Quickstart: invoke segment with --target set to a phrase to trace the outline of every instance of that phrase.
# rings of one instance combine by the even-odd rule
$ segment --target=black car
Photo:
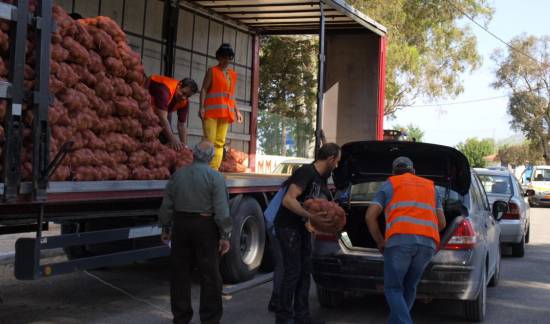
[[[433,144],[406,142],[365,141],[349,143],[342,147],[342,159],[333,176],[339,202],[347,213],[347,225],[339,236],[321,235],[315,236],[313,251],[313,277],[316,284],[319,301],[322,306],[333,307],[341,302],[346,293],[383,293],[383,257],[378,250],[365,222],[365,212],[382,183],[391,175],[392,161],[399,156],[406,156],[412,159],[417,175],[433,180],[439,193],[442,197],[447,226],[441,233],[441,243],[440,248],[426,270],[417,291],[418,298],[453,299],[464,303],[464,315],[468,320],[479,321],[484,320],[486,305],[486,288],[498,284],[500,272],[500,248],[499,243],[500,229],[496,219],[506,207],[506,202],[495,202],[493,215],[484,189],[475,173],[471,172],[466,156],[452,148]],[[379,217],[380,229],[385,230],[385,218]]]

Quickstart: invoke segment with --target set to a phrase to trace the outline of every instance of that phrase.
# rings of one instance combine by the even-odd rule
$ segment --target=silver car
[[[508,210],[499,221],[501,231],[500,242],[504,244],[511,245],[513,256],[520,257],[524,257],[524,252],[525,244],[529,242],[530,226],[530,208],[529,204],[526,200],[526,195],[518,181],[509,171],[505,171],[484,169],[475,169],[481,181],[486,192],[491,205],[498,200],[504,200],[508,202],[509,206]]]

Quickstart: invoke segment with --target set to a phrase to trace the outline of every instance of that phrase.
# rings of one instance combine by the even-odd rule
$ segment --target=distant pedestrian
[[[390,308],[389,324],[412,324],[410,313],[415,301],[417,286],[426,267],[434,255],[440,240],[439,231],[447,226],[441,203],[433,182],[415,175],[412,161],[406,157],[397,157],[392,164],[394,176],[390,177],[383,185],[373,200],[366,213],[366,220],[368,228],[380,251],[384,256],[384,290],[387,302]],[[384,210],[386,225],[385,238],[381,233],[377,219]]]
[[[230,245],[229,241],[232,229],[232,222],[229,212],[228,198],[225,180],[221,174],[208,166],[214,155],[214,148],[212,143],[208,141],[203,141],[194,147],[194,162],[190,165],[175,172],[167,184],[164,198],[159,213],[159,220],[164,229],[161,238],[165,243],[171,240],[171,306],[174,317],[173,322],[177,324],[188,324],[193,316],[193,310],[191,304],[191,271],[195,265],[199,270],[201,288],[200,299],[200,319],[202,324],[219,324],[222,316],[222,281],[219,269],[220,256],[229,251]]]

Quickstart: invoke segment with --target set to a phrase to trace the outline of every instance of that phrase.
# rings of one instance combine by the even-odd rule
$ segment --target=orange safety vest
[[[390,177],[389,180],[393,188],[393,197],[385,208],[386,220],[386,225],[385,240],[396,234],[408,234],[425,236],[433,239],[438,247],[440,240],[436,207],[435,188],[433,182],[409,173]]]
[[[169,104],[172,100],[175,94],[179,81],[175,79],[168,77],[160,75],[152,75],[150,78],[152,81],[165,85],[169,91],[169,97],[168,102]],[[184,98],[173,107],[172,111],[176,111],[187,107],[188,105],[188,98]]]
[[[228,82],[222,69],[217,66],[211,67],[212,75],[212,82],[205,99],[205,118],[221,119],[225,119],[231,124],[235,119],[235,108],[236,104],[235,99],[235,89],[237,78],[237,73],[233,70],[229,68],[227,69],[230,79],[230,85]]]

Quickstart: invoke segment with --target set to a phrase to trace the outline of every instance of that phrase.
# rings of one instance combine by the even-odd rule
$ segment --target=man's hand
[[[230,242],[227,240],[222,239],[220,240],[219,241],[219,252],[222,256],[228,252],[230,248]]]
[[[377,242],[377,247],[381,254],[384,254],[385,245],[385,241],[383,240]]]
[[[181,151],[185,146],[180,140],[174,137],[170,142],[169,145],[171,148],[177,151]]]
[[[200,108],[198,114],[198,115],[201,120],[204,120],[205,112],[205,108]]]
[[[168,245],[171,240],[171,233],[167,232],[162,232],[161,237],[160,235],[161,240],[164,244]]]
[[[239,109],[236,113],[237,117],[237,122],[239,123],[243,123],[243,122],[244,119],[242,114]]]

